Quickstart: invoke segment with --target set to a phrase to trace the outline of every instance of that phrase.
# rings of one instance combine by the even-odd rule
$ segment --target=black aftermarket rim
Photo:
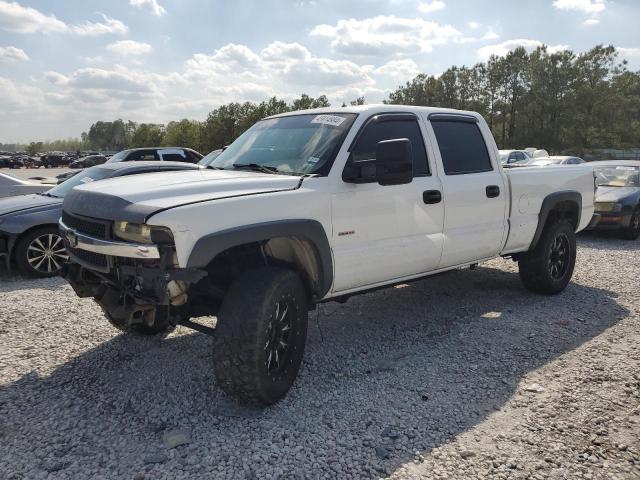
[[[565,275],[569,267],[570,255],[570,245],[567,235],[561,234],[556,237],[552,243],[548,267],[549,273],[552,278],[556,280],[562,279]]]
[[[68,259],[62,238],[58,235],[52,234],[44,234],[32,240],[27,250],[27,260],[32,269],[40,273],[50,274],[58,271]]]
[[[291,348],[291,336],[295,314],[295,309],[292,304],[287,298],[276,302],[275,308],[268,325],[265,345],[264,350],[264,361],[268,374],[276,374],[282,371],[285,366],[289,356]]]

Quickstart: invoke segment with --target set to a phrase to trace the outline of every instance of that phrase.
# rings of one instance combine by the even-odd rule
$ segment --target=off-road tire
[[[640,207],[636,207],[631,216],[630,222],[629,226],[622,229],[620,233],[621,238],[629,240],[636,240],[640,235]]]
[[[229,289],[219,311],[213,345],[214,372],[219,385],[227,393],[245,403],[270,405],[283,398],[292,386],[297,376],[303,357],[306,339],[308,319],[308,302],[307,293],[298,274],[284,267],[263,267],[246,273],[238,278]],[[286,320],[288,326],[287,350],[282,355],[282,364],[276,371],[268,356],[273,350],[273,331]],[[289,316],[280,322],[278,318],[283,310],[282,304],[287,306],[285,316]]]
[[[64,243],[60,235],[58,228],[52,226],[50,227],[43,227],[34,229],[23,236],[19,239],[16,245],[13,256],[20,272],[26,276],[34,278],[44,278],[56,276],[60,273],[62,266],[68,258],[64,249]],[[47,264],[47,260],[41,265],[42,269],[37,269],[38,263],[34,261],[36,252],[30,249],[38,239],[45,237],[44,243],[34,246],[40,248],[45,246],[51,237],[55,246],[56,254],[52,262]],[[51,271],[46,271],[48,265],[55,266],[56,263],[61,267]]]
[[[574,228],[567,220],[557,220],[546,225],[536,247],[531,251],[521,256],[518,261],[520,278],[525,287],[533,292],[550,295],[559,293],[565,289],[571,279],[575,265],[576,253],[576,242]],[[559,269],[552,269],[552,262],[557,268],[558,260],[558,252],[553,249],[558,245],[557,241],[563,244],[566,251],[565,264]]]

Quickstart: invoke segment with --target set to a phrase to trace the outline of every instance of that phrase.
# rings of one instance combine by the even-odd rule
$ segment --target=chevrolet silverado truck
[[[77,187],[65,197],[60,226],[70,260],[63,274],[80,297],[93,297],[113,325],[126,333],[163,334],[179,324],[213,335],[214,372],[221,389],[245,402],[271,404],[286,396],[299,371],[305,347],[309,311],[319,302],[343,301],[352,295],[483,262],[502,255],[518,262],[521,280],[527,289],[544,294],[559,294],[571,279],[576,257],[575,233],[589,225],[594,209],[594,177],[592,168],[582,165],[553,168],[526,167],[503,171],[495,142],[485,121],[478,113],[434,108],[382,105],[292,112],[260,120],[220,154],[206,170],[141,175]],[[203,316],[216,316],[215,329],[193,319]]]

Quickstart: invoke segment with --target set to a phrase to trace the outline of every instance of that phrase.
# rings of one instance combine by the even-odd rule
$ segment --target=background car
[[[211,152],[202,158],[198,163],[199,165],[203,166],[207,166],[211,164],[224,150],[225,149],[218,149]]]
[[[640,161],[599,161],[590,163],[594,168],[597,187],[595,199],[595,215],[588,229],[597,230],[617,230],[622,238],[634,240],[640,237]]]
[[[54,168],[67,166],[70,162],[70,160],[65,154],[59,153],[48,153],[40,157],[41,164],[46,168]]]
[[[0,173],[0,199],[8,197],[37,193],[45,191],[53,187],[49,185],[31,182],[16,178],[8,174]]]
[[[500,160],[503,165],[524,164],[533,159],[528,152],[524,150],[499,150],[499,154]]]
[[[113,163],[127,161],[171,161],[191,163],[197,163],[204,157],[193,149],[178,147],[153,147],[151,148],[140,148],[124,150],[113,155],[106,163]]]
[[[538,158],[528,163],[527,165],[547,166],[550,165],[574,165],[578,164],[585,163],[585,161],[579,157],[569,156],[550,156],[546,157]]]
[[[69,164],[69,168],[77,169],[82,168],[87,168],[103,164],[107,162],[107,157],[103,155],[89,155],[74,161]]]
[[[203,168],[197,165],[181,162],[123,162],[92,167],[82,171],[67,181],[44,193],[33,195],[27,195],[0,200],[0,257],[4,256],[8,269],[14,261],[24,275],[35,277],[48,277],[58,274],[67,257],[62,239],[59,234],[58,221],[61,215],[64,196],[75,186],[95,181],[116,177],[155,172],[196,169]]]

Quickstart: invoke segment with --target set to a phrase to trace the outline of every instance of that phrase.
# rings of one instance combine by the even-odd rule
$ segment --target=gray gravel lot
[[[267,409],[240,407],[228,399],[216,386],[211,367],[211,339],[180,327],[166,339],[129,338],[110,327],[93,301],[78,299],[61,279],[32,281],[0,275],[0,478],[122,478],[126,479],[223,478],[549,478],[640,479],[640,244],[598,234],[579,237],[578,267],[572,284],[561,296],[541,297],[523,290],[513,262],[495,259],[474,271],[456,271],[409,285],[352,298],[346,305],[324,304],[319,329],[312,319],[305,362],[296,386],[284,401]]]

